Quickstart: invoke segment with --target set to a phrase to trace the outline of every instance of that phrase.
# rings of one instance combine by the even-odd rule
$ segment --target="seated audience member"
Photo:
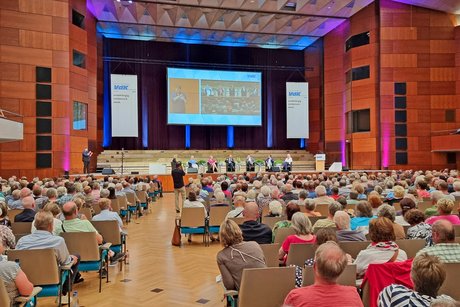
[[[338,304],[341,306],[364,306],[354,286],[343,286],[336,283],[337,279],[343,272],[348,262],[346,255],[335,242],[327,242],[318,247],[315,253],[315,262],[313,266],[315,278],[314,285],[291,290],[287,296],[284,303],[285,306],[299,307],[328,306],[335,306]]]
[[[7,199],[7,204],[10,210],[11,209],[23,209],[21,199],[21,191],[17,189],[11,192],[11,198]]]
[[[416,182],[417,192],[419,198],[430,198],[431,196],[429,190],[428,184],[423,180],[420,180]]]
[[[393,284],[384,288],[379,295],[378,300],[378,307],[395,306],[419,306],[430,307],[432,301],[437,298],[451,300],[451,298],[445,295],[438,296],[438,292],[446,278],[446,272],[441,262],[438,257],[433,256],[426,254],[420,254],[413,259],[411,270],[411,279],[414,285],[414,290],[410,289],[403,285]]]
[[[425,223],[425,216],[423,212],[417,209],[412,209],[407,212],[404,216],[405,219],[410,226],[407,231],[407,236],[406,234],[407,239],[426,239],[426,245],[431,245],[432,241],[432,228],[430,224]]]
[[[359,200],[358,199],[358,192],[355,190],[351,190],[348,195],[347,204],[350,205],[356,205],[361,201]]]
[[[92,221],[117,221],[117,222],[119,226],[120,232],[123,232],[123,223],[118,213],[116,212],[111,211],[111,203],[110,199],[104,198],[100,198],[98,202],[99,208],[100,206],[101,211],[100,213],[94,216],[93,215]]]
[[[369,235],[372,242],[366,249],[359,252],[355,261],[357,268],[357,276],[362,277],[370,264],[379,264],[389,262],[397,262],[407,260],[407,255],[405,251],[401,250],[395,242],[395,236],[392,222],[387,217],[379,217],[370,221],[369,226]]]
[[[10,249],[14,249],[16,244],[16,240],[14,235],[12,231],[9,227],[4,225],[0,225],[0,244],[5,248]],[[2,214],[2,210],[0,207],[0,217]],[[2,254],[1,252],[0,255]]]
[[[282,165],[283,169],[283,171],[290,171],[292,167],[292,164],[293,160],[290,154],[287,154],[287,155]]]
[[[286,261],[287,255],[289,252],[290,245],[294,243],[301,243],[314,244],[316,241],[316,237],[311,231],[311,223],[309,219],[304,214],[300,212],[296,212],[292,217],[292,222],[291,226],[295,231],[295,235],[289,235],[284,241],[281,246],[279,250],[279,260],[285,263]]]
[[[351,229],[354,230],[359,230],[363,231],[365,235],[368,233],[369,223],[371,219],[375,218],[373,215],[372,211],[372,207],[370,205],[367,201],[360,201],[356,206],[356,210],[355,212],[356,216],[351,219]]]
[[[225,159],[226,166],[226,170],[230,172],[234,172],[235,171],[235,167],[236,165],[235,161],[232,156],[233,155],[229,155],[229,157]]]
[[[4,201],[0,201],[0,211],[1,209],[0,218],[0,225],[11,227],[11,222],[8,217],[7,215],[8,211],[8,207]]]
[[[227,218],[243,218],[243,214],[245,202],[245,196],[241,195],[238,195],[234,197],[233,203],[234,209],[229,212],[228,213],[226,217]]]
[[[317,247],[329,241],[335,242],[338,243],[337,236],[337,234],[335,230],[331,228],[320,228],[316,234],[316,240],[315,244]],[[305,261],[305,266],[313,266],[314,262],[314,258],[310,258]],[[346,253],[347,256],[348,264],[352,264],[353,262],[351,255],[347,254]]]
[[[454,196],[455,197],[460,197],[460,180],[457,179],[457,180],[453,182],[452,187],[454,191],[450,195]]]
[[[336,233],[338,241],[366,241],[366,238],[363,232],[356,230],[351,230],[350,225],[350,215],[343,211],[337,211],[334,215],[333,219],[335,224],[337,228],[337,233]]]
[[[217,262],[222,278],[223,284],[227,290],[238,290],[241,282],[242,271],[247,268],[266,268],[264,254],[258,243],[253,241],[247,242],[243,241],[243,235],[241,230],[235,222],[227,219],[220,226],[219,236],[221,244],[225,247],[217,255]]]
[[[405,215],[408,211],[416,208],[416,204],[414,200],[408,197],[404,197],[400,202],[401,211],[400,214],[402,215],[397,215],[395,218],[395,223],[396,223],[403,226],[410,226],[404,218]]]
[[[300,212],[300,208],[296,201],[290,201],[286,207],[285,209],[286,215],[286,220],[280,221],[277,222],[273,227],[273,240],[274,242],[274,237],[277,230],[277,229],[282,228],[287,228],[291,226],[291,221],[292,217],[296,212]]]
[[[378,209],[383,203],[382,199],[380,196],[377,191],[373,191],[369,193],[368,197],[368,201],[370,204],[372,208],[372,213],[375,217],[377,214]]]
[[[304,201],[305,207],[305,215],[308,217],[312,217],[321,216],[321,213],[316,211],[315,212],[316,206],[316,205],[313,199],[309,199],[309,198]]]
[[[246,195],[246,202],[256,202],[257,192],[254,190],[249,190]],[[260,212],[261,214],[261,211]]]
[[[61,227],[63,232],[96,232],[96,237],[98,244],[103,244],[103,238],[89,221],[80,219],[77,217],[78,213],[77,205],[73,202],[68,202],[62,206],[62,212],[65,219],[63,222]]]
[[[38,210],[43,209],[44,205],[48,202],[48,198],[44,195],[42,194],[43,190],[42,188],[37,186],[33,190],[33,196],[35,200],[35,209]]]
[[[188,167],[191,168],[198,168],[198,166],[197,162],[194,157],[193,154],[190,158],[190,160],[188,162]]]
[[[70,255],[63,237],[53,235],[53,215],[49,212],[43,211],[37,213],[34,224],[37,230],[33,233],[20,238],[17,243],[16,250],[52,249],[54,250],[58,264],[63,266],[72,264],[70,280],[71,284],[83,281],[78,272],[79,256]],[[63,296],[66,296],[67,292],[71,290],[71,287],[69,290],[68,282],[65,281],[63,289]]]
[[[403,239],[406,237],[404,230],[404,228],[400,225],[394,222],[396,216],[396,212],[393,206],[391,206],[387,204],[384,204],[379,207],[377,216],[380,217],[385,217],[389,219],[392,222],[396,239],[396,240]]]
[[[317,220],[315,224],[313,226],[313,233],[316,233],[317,230],[321,228],[333,227],[337,227],[336,226],[333,220],[334,214],[338,211],[342,209],[342,207],[339,203],[335,202],[334,202],[328,205],[328,214],[327,218]]]
[[[22,205],[24,209],[22,213],[16,215],[14,221],[17,222],[32,222],[36,213],[35,209],[35,202],[33,198],[34,197],[28,196],[22,199]]]
[[[388,204],[392,206],[395,204],[393,203],[399,203],[404,197],[405,193],[405,189],[401,186],[398,185],[393,188],[393,192],[388,194],[385,201]]]
[[[331,195],[330,197],[337,201],[338,198],[342,196],[339,193],[339,188],[337,186],[333,186],[331,189],[332,194]]]
[[[260,194],[257,196],[256,201],[259,207],[259,210],[262,214],[264,207],[265,207],[269,205],[269,204],[272,200],[270,187],[265,185],[266,186],[262,186],[260,190]]]
[[[14,299],[20,296],[28,296],[32,294],[33,288],[33,284],[29,281],[27,277],[16,262],[8,261],[4,258],[0,256],[0,279],[2,279],[5,285],[10,301],[14,302]],[[2,255],[4,251],[4,247],[0,240],[0,255]],[[17,305],[12,304],[13,307]]]
[[[298,200],[298,195],[292,192],[293,187],[292,186],[291,184],[286,184],[284,187],[285,192],[283,196],[281,198],[283,201],[288,202],[292,200]]]
[[[217,172],[218,170],[217,164],[217,160],[214,159],[213,156],[210,156],[207,162],[208,164],[208,171],[213,172]]]
[[[204,216],[204,218],[208,216],[207,211],[205,207],[201,202],[197,200],[196,195],[196,193],[192,191],[190,191],[188,195],[188,197],[183,204],[183,208],[203,208]]]
[[[229,188],[229,185],[227,181],[223,181],[221,184],[221,187],[222,191],[227,199],[231,199],[232,195],[228,188]]]
[[[54,202],[50,202],[46,204],[45,204],[42,211],[51,212],[54,218],[53,221],[53,234],[57,236],[62,232],[62,221],[58,218],[57,217],[62,214],[61,213],[60,207]],[[33,223],[32,221],[32,227],[31,231],[32,233],[36,231],[35,224],[35,219]]]
[[[257,204],[253,202],[245,203],[244,210],[244,222],[240,225],[243,235],[244,241],[255,241],[260,244],[270,244],[272,241],[272,230],[266,225],[258,222],[259,214],[258,208]]]
[[[276,200],[274,200],[269,203],[269,214],[265,217],[278,217],[282,216],[282,212],[283,210],[282,206],[280,202]]]
[[[442,262],[447,263],[453,263],[460,262],[460,244],[455,242],[455,230],[453,226],[449,221],[445,220],[440,220],[435,222],[432,226],[432,239],[435,246],[426,247],[418,252],[417,255],[424,253],[435,256],[439,257]]]
[[[216,190],[214,194],[215,201],[209,206],[213,207],[224,206],[228,206],[228,205],[225,194],[220,190]]]
[[[460,219],[457,215],[453,215],[452,212],[455,206],[455,202],[450,199],[446,198],[441,198],[437,203],[437,210],[438,214],[437,216],[433,216],[427,219],[426,223],[431,225],[432,224],[438,220],[447,220],[453,224],[454,225],[460,225]]]
[[[427,217],[427,218],[438,214],[437,203],[440,199],[444,198],[445,195],[440,191],[433,191],[431,194],[432,207],[426,209],[425,212],[424,212]]]
[[[331,204],[335,202],[335,200],[327,195],[327,193],[326,188],[322,185],[320,185],[315,188],[315,192],[317,196],[312,200],[314,201],[316,205],[321,204]]]

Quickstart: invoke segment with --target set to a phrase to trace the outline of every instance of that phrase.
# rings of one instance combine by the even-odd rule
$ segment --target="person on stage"
[[[191,168],[198,168],[198,165],[193,155],[192,155],[189,161],[188,162],[188,167]]]
[[[225,160],[227,167],[227,171],[232,172],[236,171],[235,170],[235,162],[232,156],[233,155],[229,155],[229,157]]]
[[[212,172],[216,172],[218,171],[217,164],[217,160],[214,159],[213,156],[210,156],[207,162],[209,167],[209,170]]]
[[[254,168],[254,159],[250,156],[252,155],[248,155],[246,159],[246,170],[249,171],[254,170],[255,166]]]
[[[265,161],[266,169],[267,171],[271,171],[273,170],[274,162],[274,161],[271,155],[269,155],[267,159]]]
[[[89,168],[91,157],[93,154],[93,152],[88,150],[86,147],[82,153],[82,161],[84,165],[83,169],[83,173],[86,174],[90,173],[89,172]]]
[[[291,155],[289,154],[288,153],[283,163],[283,171],[287,171],[290,169],[290,165],[291,166],[293,161]]]

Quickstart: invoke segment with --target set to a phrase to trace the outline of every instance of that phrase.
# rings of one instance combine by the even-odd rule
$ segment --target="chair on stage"
[[[288,163],[284,162],[283,165],[283,171],[290,171],[288,172],[292,171],[292,163]]]
[[[214,168],[208,161],[207,164],[207,173],[211,173],[218,172],[218,162],[216,161]]]
[[[233,161],[229,163],[228,160],[225,161],[226,165],[226,171],[229,172],[235,172],[235,165],[236,165],[234,161]]]
[[[246,162],[246,170],[247,172],[251,172],[255,171],[255,165],[256,164],[252,163],[253,164]]]

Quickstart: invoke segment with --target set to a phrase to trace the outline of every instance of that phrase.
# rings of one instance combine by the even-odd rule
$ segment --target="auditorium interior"
[[[0,306],[132,306],[323,306],[328,303],[294,300],[302,286],[312,286],[319,275],[319,265],[307,265],[308,260],[322,262],[316,225],[329,220],[334,230],[335,245],[323,253],[344,253],[352,260],[339,274],[337,285],[351,285],[360,302],[349,306],[397,306],[383,301],[391,283],[377,286],[377,281],[361,287],[357,255],[375,244],[372,225],[390,220],[404,232],[399,239],[395,227],[391,247],[401,247],[388,263],[405,254],[406,267],[398,267],[408,279],[427,260],[444,272],[442,285],[421,306],[439,298],[445,306],[458,306],[460,293],[454,282],[460,277],[460,261],[444,261],[418,251],[437,247],[441,225],[455,231],[451,244],[460,258],[460,219],[457,224],[460,205],[460,0],[0,0],[0,228],[0,285]],[[264,254],[263,266],[249,266],[258,257],[238,251],[248,266],[238,275],[235,289],[226,289],[222,263],[229,233],[223,233],[235,224],[247,244],[244,224],[248,221],[267,226],[274,238],[256,248]],[[45,223],[50,211],[62,226],[61,241],[72,255],[79,254],[79,272],[74,279],[73,271],[40,258],[35,262],[18,248]],[[364,215],[364,202],[372,211],[363,229],[364,241],[352,246],[337,239],[342,229],[335,212],[346,212],[352,225]],[[66,232],[63,225],[76,216],[105,237],[88,257],[89,248]],[[3,278],[2,263],[12,262],[28,277],[36,292],[23,295],[23,288]],[[410,238],[409,217],[412,210],[420,213],[431,234],[427,237]],[[57,267],[56,291],[35,271],[40,267]],[[122,225],[105,232],[99,215],[115,212]],[[37,215],[27,222],[15,222],[16,216],[27,213],[30,197]],[[424,293],[413,280],[404,285],[422,297]],[[292,235],[299,248],[284,249]],[[292,223],[308,223],[306,234]],[[301,244],[311,235],[315,244]],[[252,219],[252,204],[257,204],[256,217]],[[449,214],[447,226],[438,221]],[[415,205],[406,210],[406,197]],[[5,237],[10,231],[16,244]],[[226,215],[236,211],[242,216]],[[105,240],[111,236],[117,244]]]

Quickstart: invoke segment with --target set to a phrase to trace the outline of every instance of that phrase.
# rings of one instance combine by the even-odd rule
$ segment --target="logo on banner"
[[[289,92],[289,96],[301,96],[301,92],[299,91],[295,91],[297,92]]]
[[[128,90],[128,85],[114,85],[114,90]]]

